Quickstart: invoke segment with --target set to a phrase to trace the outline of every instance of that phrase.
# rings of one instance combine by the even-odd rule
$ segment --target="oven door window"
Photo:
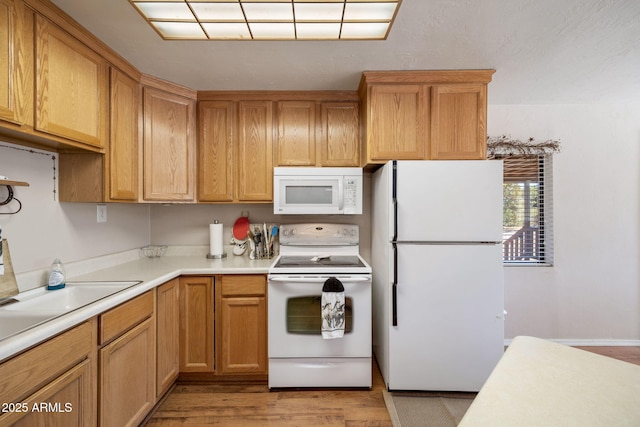
[[[321,310],[321,296],[302,296],[287,299],[287,313],[286,318],[287,332],[292,334],[317,335],[321,334],[322,323]],[[349,333],[352,331],[353,319],[353,305],[351,297],[345,297],[345,314],[346,318],[345,327],[345,333]]]

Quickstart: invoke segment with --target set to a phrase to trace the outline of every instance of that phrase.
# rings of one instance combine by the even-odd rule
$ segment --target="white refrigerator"
[[[376,171],[372,178],[372,242],[371,265],[373,269],[374,352],[387,388],[393,390],[479,391],[504,352],[504,283],[502,261],[502,161],[392,161]]]

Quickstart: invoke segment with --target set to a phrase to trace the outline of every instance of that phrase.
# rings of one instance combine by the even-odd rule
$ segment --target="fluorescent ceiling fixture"
[[[128,0],[164,40],[276,40],[386,40],[402,0]]]
[[[215,24],[203,23],[202,25],[209,39],[226,40],[234,40],[251,39],[251,35],[247,23],[216,23]]]
[[[159,32],[166,35],[166,39],[185,39],[190,40],[199,39],[197,40],[207,39],[207,36],[198,23],[176,22],[151,22],[152,26]]]

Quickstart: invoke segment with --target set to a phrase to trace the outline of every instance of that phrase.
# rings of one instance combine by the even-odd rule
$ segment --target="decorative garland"
[[[556,140],[548,140],[541,142],[536,142],[532,136],[525,141],[512,139],[510,135],[505,134],[498,137],[487,137],[487,157],[491,159],[497,156],[503,157],[508,156],[535,156],[543,154],[550,154],[560,152],[560,141]]]

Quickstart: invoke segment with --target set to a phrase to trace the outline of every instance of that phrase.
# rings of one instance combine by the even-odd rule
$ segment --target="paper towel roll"
[[[217,222],[209,225],[210,229],[210,250],[209,255],[213,258],[220,258],[224,256],[223,241],[223,224]]]

